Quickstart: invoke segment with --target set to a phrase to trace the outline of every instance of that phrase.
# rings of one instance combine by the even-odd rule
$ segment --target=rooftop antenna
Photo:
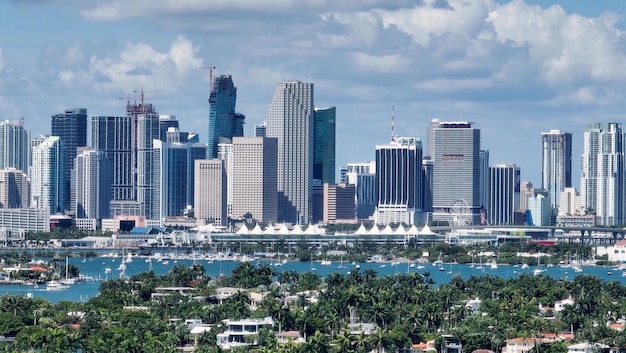
[[[394,141],[394,107],[392,104],[391,121],[391,141]]]

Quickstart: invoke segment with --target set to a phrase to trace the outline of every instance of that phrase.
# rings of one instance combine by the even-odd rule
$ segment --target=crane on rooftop
[[[209,94],[212,92],[213,88],[213,70],[217,67],[213,66],[212,61],[209,66],[203,66],[198,69],[204,69],[209,71]]]

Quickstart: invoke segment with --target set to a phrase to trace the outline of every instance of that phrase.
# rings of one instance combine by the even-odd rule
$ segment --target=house
[[[301,335],[299,331],[284,331],[276,334],[277,342],[280,344],[284,344],[289,342],[300,343],[305,343],[304,339]]]
[[[192,287],[155,287],[155,292],[151,293],[151,299],[155,301],[159,301],[163,297],[168,296],[174,293],[177,293],[183,296],[191,296],[196,289]]]
[[[466,306],[472,313],[473,314],[475,314],[479,312],[481,301],[479,298],[475,298],[467,301]]]
[[[609,346],[604,344],[598,343],[594,343],[585,342],[581,343],[568,346],[568,353],[592,353],[609,352]]]
[[[575,303],[575,301],[571,296],[566,299],[558,301],[555,302],[554,310],[558,313],[564,310],[566,305],[574,305]]]
[[[534,338],[512,338],[514,339],[509,339],[505,341],[505,345],[502,349],[502,353],[528,353],[534,348],[535,344],[539,344],[542,343],[540,339]]]
[[[226,320],[223,321],[227,328],[225,332],[217,334],[217,344],[223,349],[229,349],[233,347],[240,347],[253,346],[258,344],[257,337],[261,328],[267,326],[271,328],[274,324],[272,317],[267,317],[263,319]]]

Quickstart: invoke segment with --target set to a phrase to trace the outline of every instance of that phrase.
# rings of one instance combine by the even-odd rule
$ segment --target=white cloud
[[[103,78],[95,82],[95,87],[100,91],[130,91],[137,90],[141,85],[152,90],[175,90],[181,84],[183,79],[193,70],[199,69],[203,64],[202,59],[196,57],[198,50],[191,41],[180,35],[171,45],[168,52],[159,52],[150,45],[143,43],[127,43],[125,49],[120,53],[118,61],[107,58],[101,58],[95,55],[91,58],[89,71],[92,77],[101,76]]]
[[[407,71],[411,64],[411,59],[398,55],[389,55],[377,56],[360,53],[354,53],[353,56],[356,67],[361,70],[367,71],[370,73],[374,72],[385,73],[402,73]]]
[[[448,0],[449,7],[435,7],[433,2],[428,6],[416,6],[412,9],[388,10],[375,11],[381,17],[383,24],[386,28],[393,26],[399,30],[407,34],[417,43],[422,46],[428,45],[432,36],[440,36],[446,34],[451,34],[467,38],[471,38],[475,33],[479,29],[483,26],[488,10],[494,6],[490,0]]]
[[[483,79],[480,78],[476,79],[440,79],[430,80],[423,82],[417,84],[416,87],[420,89],[439,92],[450,92],[460,90],[466,90],[485,89],[490,87],[494,84],[491,79]]]
[[[626,76],[626,59],[623,48],[624,34],[614,27],[615,17],[608,15],[597,18],[588,18],[575,14],[567,14],[559,5],[545,9],[539,6],[529,5],[520,0],[515,0],[491,12],[487,21],[492,24],[498,42],[513,47],[523,47],[527,49],[532,65],[536,66],[538,72],[549,84],[564,87],[586,80],[597,82],[623,80]]]

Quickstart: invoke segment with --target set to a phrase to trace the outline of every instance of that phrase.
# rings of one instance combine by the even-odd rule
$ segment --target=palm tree
[[[327,353],[331,352],[331,348],[328,337],[320,331],[316,331],[310,338],[310,340],[307,344],[307,351],[321,353]]]

